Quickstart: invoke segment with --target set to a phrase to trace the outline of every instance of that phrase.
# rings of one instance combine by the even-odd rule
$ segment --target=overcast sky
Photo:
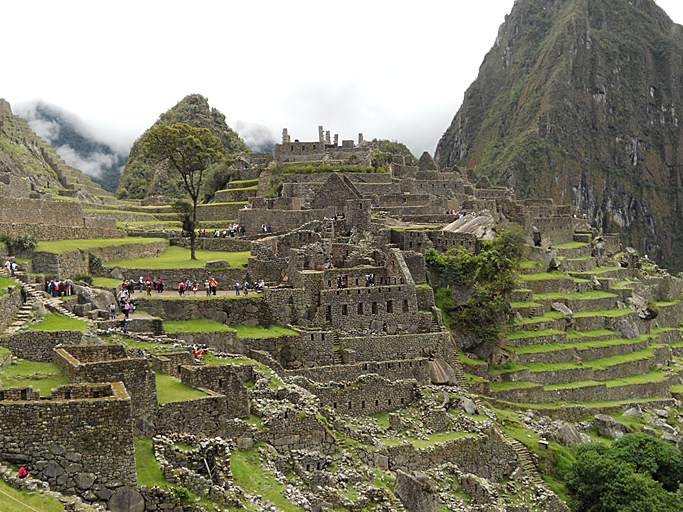
[[[425,149],[432,153],[442,133],[449,125],[507,13],[515,0],[365,1],[326,2],[322,1],[141,1],[89,2],[61,1],[3,2],[0,40],[3,50],[0,95],[15,106],[38,98],[67,109],[89,123],[100,137],[128,145],[181,98],[193,92],[207,96],[211,105],[223,112],[232,128],[253,124],[264,125],[279,142],[282,128],[287,126],[293,139],[316,140],[319,123],[343,139],[355,138],[362,131],[366,139],[383,138],[405,142],[418,157]],[[675,22],[683,23],[682,0],[657,0]]]

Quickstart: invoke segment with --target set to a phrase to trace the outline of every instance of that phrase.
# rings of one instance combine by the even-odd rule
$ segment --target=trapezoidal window
[[[348,306],[345,304],[343,304],[342,307],[341,314],[344,315],[348,315]]]
[[[393,301],[387,301],[387,313],[393,313]]]

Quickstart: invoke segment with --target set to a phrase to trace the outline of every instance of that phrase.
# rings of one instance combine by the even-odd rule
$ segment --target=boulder
[[[587,443],[591,442],[591,438],[587,435],[579,432],[575,429],[573,425],[566,423],[555,432],[552,435],[553,440],[559,444],[566,446],[570,446]]]
[[[207,261],[205,264],[205,268],[209,269],[216,268],[225,268],[230,267],[230,265],[228,261],[224,260],[214,260],[212,261]]]
[[[564,315],[569,317],[573,316],[573,311],[565,305],[561,303],[557,302],[553,302],[551,306],[552,310],[559,312]]]
[[[434,360],[430,360],[428,364],[429,377],[433,384],[440,384],[457,385],[457,381],[455,373],[451,366],[442,359],[436,357]]]
[[[109,500],[107,505],[109,510],[113,512],[145,512],[145,502],[143,497],[137,490],[126,487],[118,487]]]
[[[632,407],[628,409],[623,413],[623,416],[635,416],[641,419],[643,418],[643,414],[642,413],[639,409],[635,407]]]
[[[109,291],[86,286],[74,285],[74,291],[78,296],[81,303],[88,303],[92,305],[94,309],[108,310],[110,304],[117,302],[114,294]]]
[[[414,476],[399,470],[395,471],[397,476],[394,492],[409,512],[438,512],[438,497],[434,485],[424,473],[416,472]]]
[[[625,425],[606,415],[600,414],[595,416],[593,424],[594,424],[599,435],[613,439],[618,439],[631,432],[631,429]]]
[[[625,318],[621,318],[614,324],[614,328],[622,338],[631,339],[637,338],[640,334],[637,325],[633,322]]]
[[[39,301],[37,301],[32,304],[32,308],[37,314],[42,316],[47,314],[47,311],[44,304]]]
[[[462,397],[460,400],[460,407],[468,414],[472,415],[476,414],[477,410],[476,404],[470,399],[466,397]]]
[[[110,272],[109,274],[111,278],[115,279],[122,280],[124,279],[124,275],[118,267],[114,267]]]

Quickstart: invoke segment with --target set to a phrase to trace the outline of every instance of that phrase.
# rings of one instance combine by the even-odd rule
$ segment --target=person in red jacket
[[[18,478],[23,479],[23,478],[27,478],[29,475],[29,473],[23,465],[19,470],[18,474]]]

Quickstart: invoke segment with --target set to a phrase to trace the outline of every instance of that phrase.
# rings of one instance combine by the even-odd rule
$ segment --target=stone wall
[[[83,332],[69,330],[57,331],[25,330],[13,334],[0,337],[0,345],[10,350],[14,356],[32,361],[41,362],[53,362],[53,349],[59,344],[74,345],[80,343],[83,336]]]
[[[132,402],[132,413],[135,419],[134,426],[135,433],[145,433],[150,431],[157,407],[156,378],[147,360],[143,358],[126,358],[122,346],[108,345],[71,345],[56,348],[54,352],[54,362],[62,367],[67,377],[71,382],[84,383],[120,381],[124,384]]]
[[[198,205],[197,212],[197,221],[221,221],[234,220],[238,218],[238,212],[244,209],[247,204],[246,200],[245,202],[217,203]],[[249,234],[257,233],[260,231],[246,228],[246,233]]]
[[[91,248],[87,250],[58,253],[43,252],[37,251],[32,254],[32,272],[43,273],[64,277],[78,273],[90,273],[90,253],[100,258],[103,262],[144,257],[154,257],[162,253],[169,244],[164,240],[153,240],[148,242],[129,244],[125,244]]]
[[[340,337],[338,341],[341,348],[354,351],[356,361],[385,361],[397,359],[417,359],[425,357],[426,352],[430,352],[440,356],[450,364],[454,361],[455,350],[448,332],[442,332],[411,334],[383,335],[355,337]]]
[[[335,208],[328,208],[320,210],[286,210],[264,209],[243,209],[239,210],[237,218],[239,223],[244,226],[247,234],[261,233],[262,229],[263,224],[270,226],[273,233],[282,233],[296,229],[305,224],[314,220],[321,220],[325,217],[330,218],[335,215]]]
[[[245,279],[251,279],[246,268],[239,267],[222,269],[195,268],[181,269],[144,269],[121,267],[112,267],[104,266],[101,270],[92,273],[104,277],[110,277],[115,269],[120,272],[125,277],[137,280],[140,276],[153,278],[161,278],[164,282],[164,290],[177,290],[178,283],[182,280],[184,282],[188,279],[197,281],[199,286],[197,293],[197,297],[206,297],[204,285],[205,281],[210,277],[214,278],[217,281],[219,290],[233,290],[235,282],[243,283]],[[142,292],[137,298],[145,297],[147,292]],[[154,290],[151,295],[154,296]]]
[[[364,375],[352,382],[323,384],[310,381],[302,378],[296,380],[297,384],[307,389],[319,398],[323,406],[331,407],[342,414],[349,416],[365,416],[377,413],[392,411],[409,405],[415,398],[417,382],[413,380],[401,380],[391,381],[377,375]]]
[[[324,383],[337,382],[348,382],[356,380],[363,375],[374,374],[391,381],[413,379],[422,385],[429,384],[429,372],[428,359],[422,357],[421,359],[395,360],[376,362],[364,362],[352,364],[323,366],[290,370],[272,369],[284,376],[292,377],[298,375],[302,376],[314,382]],[[269,361],[263,360],[264,364],[270,365]]]
[[[18,284],[15,289],[1,296],[0,297],[0,333],[10,324],[22,305],[21,294]]]
[[[189,400],[159,404],[154,424],[156,434],[188,433],[202,437],[213,437],[226,436],[226,424],[229,420],[227,397],[219,395]]]
[[[0,401],[0,458],[17,465],[25,465],[34,477],[48,482],[52,489],[68,493],[78,494],[88,500],[108,500],[114,490],[121,486],[136,486],[135,456],[131,426],[131,402],[122,383],[113,383],[105,387],[109,389],[108,395],[104,393],[101,386],[60,386],[54,396],[38,400]],[[92,388],[92,395],[84,391]]]
[[[187,320],[197,318],[206,318],[211,319],[218,318],[220,322],[232,325],[238,324],[251,325],[270,325],[272,316],[263,296],[246,296],[242,295],[237,298],[212,297],[208,299],[196,300],[192,298],[183,299],[136,296],[136,301],[138,308],[154,316],[169,320]]]
[[[215,238],[212,236],[207,236],[207,238],[200,237],[195,239],[195,249],[201,250],[235,252],[250,251],[252,240],[242,237]],[[189,237],[174,237],[169,239],[170,245],[183,247],[189,249],[191,241]],[[214,235],[212,230],[211,234]]]
[[[227,403],[225,414],[230,418],[249,418],[249,392],[242,383],[234,365],[224,364],[222,365],[192,366],[181,366],[180,371],[180,378],[183,383],[194,388],[208,389],[226,396]]]

